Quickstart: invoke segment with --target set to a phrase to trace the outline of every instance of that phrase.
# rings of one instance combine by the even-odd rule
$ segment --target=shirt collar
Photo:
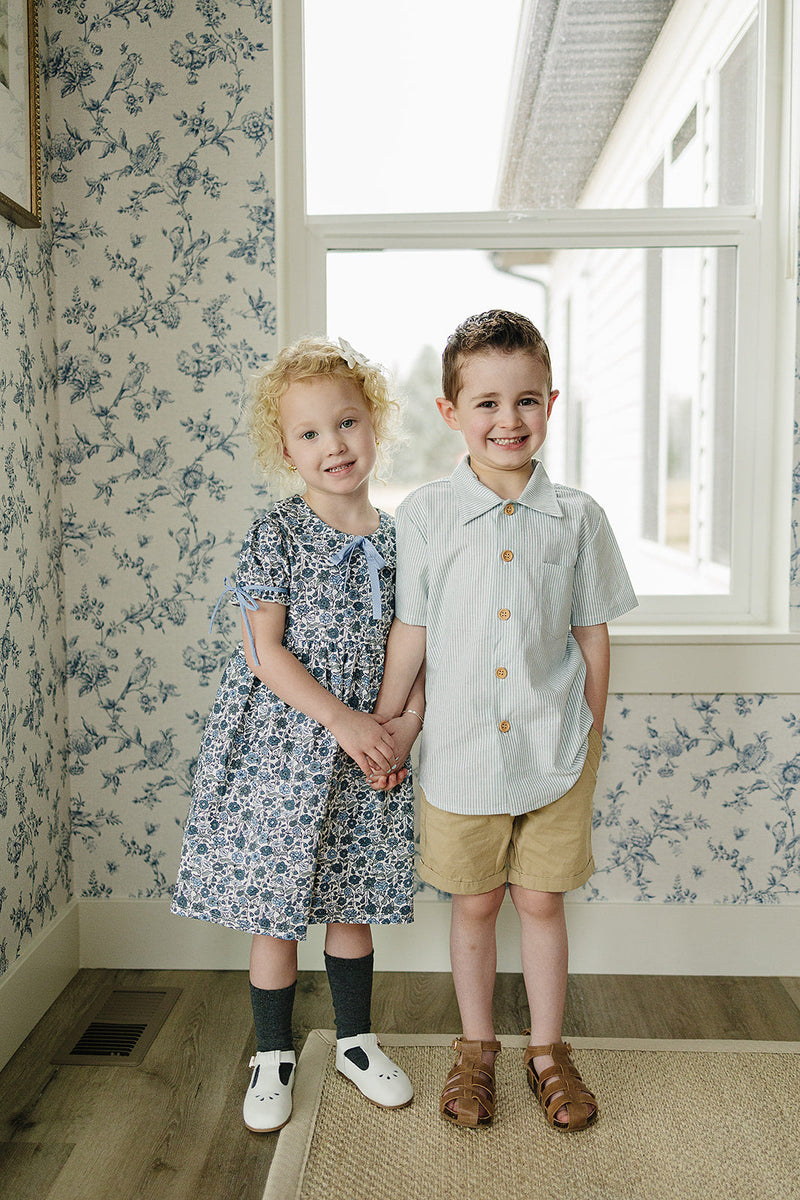
[[[460,520],[464,524],[508,502],[481,483],[471,468],[466,454],[451,475],[450,480],[456,495]],[[512,502],[557,517],[564,515],[552,483],[540,461],[534,459],[534,468],[531,478],[520,496]]]

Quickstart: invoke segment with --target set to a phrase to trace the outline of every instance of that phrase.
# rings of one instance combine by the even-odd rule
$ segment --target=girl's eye
[[[301,440],[312,440],[316,437],[316,433],[313,431],[305,431],[301,436]]]
[[[348,429],[354,426],[355,420],[351,418],[346,418],[341,423],[341,428]]]

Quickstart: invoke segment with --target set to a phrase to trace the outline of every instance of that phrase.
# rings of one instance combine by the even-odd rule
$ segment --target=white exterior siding
[[[665,248],[656,278],[649,281],[646,249],[574,249],[554,251],[551,261],[549,339],[566,418],[547,458],[556,477],[586,489],[603,504],[627,551],[642,558],[631,563],[635,582],[645,591],[677,591],[689,582],[690,590],[726,591],[729,532],[726,491],[729,451],[719,427],[733,429],[724,405],[733,400],[730,387],[716,384],[717,365],[735,353],[729,325],[718,328],[719,313],[733,312],[735,297],[729,292],[718,301],[719,252],[714,248]],[[614,209],[647,203],[649,178],[663,164],[663,206],[697,207],[717,203],[719,70],[756,16],[754,0],[711,0],[703,6],[678,0],[581,196],[580,207]],[[647,331],[648,289],[656,296],[656,310],[660,315],[661,351]],[[657,466],[645,458],[645,439]],[[652,416],[646,424],[647,387]],[[569,364],[560,382],[558,364]],[[651,517],[645,516],[649,488]],[[582,429],[576,428],[579,405]]]

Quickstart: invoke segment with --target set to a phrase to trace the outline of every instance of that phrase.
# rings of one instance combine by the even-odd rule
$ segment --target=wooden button
[[[504,621],[510,619],[510,610],[506,609],[501,609],[498,613],[498,618]]]
[[[506,678],[508,673],[506,668],[502,667],[495,668],[495,674],[498,678],[502,679]]]
[[[510,724],[506,719],[500,722],[498,727],[501,732],[506,733],[510,730]]]
[[[515,510],[515,506],[511,503],[509,503],[504,506],[504,510],[503,510],[506,515],[513,515]]]
[[[504,550],[501,555],[502,560],[505,562],[509,562],[513,560],[514,556],[513,552],[510,550]]]

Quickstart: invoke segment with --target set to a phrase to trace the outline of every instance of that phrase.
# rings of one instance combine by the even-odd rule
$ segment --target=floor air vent
[[[95,1004],[70,1031],[51,1061],[60,1065],[138,1065],[144,1057],[181,992],[179,988],[129,990],[113,988],[100,996]]]

